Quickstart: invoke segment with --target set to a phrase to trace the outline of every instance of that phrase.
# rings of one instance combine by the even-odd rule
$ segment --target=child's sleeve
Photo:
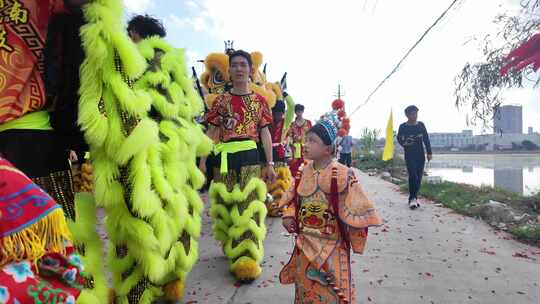
[[[362,188],[352,170],[350,170],[349,173],[348,189],[345,199],[340,206],[339,215],[340,219],[347,225],[347,231],[351,247],[355,253],[363,253],[368,234],[368,227],[381,225],[382,221],[372,202]]]

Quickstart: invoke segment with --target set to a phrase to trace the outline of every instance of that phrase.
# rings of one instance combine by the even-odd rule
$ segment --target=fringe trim
[[[65,218],[64,214],[61,208],[57,208],[40,220],[32,225],[18,232],[0,239],[0,265],[4,265],[8,263],[17,262],[24,260],[30,260],[34,262],[41,258],[46,252],[50,251],[65,254],[65,243],[72,240]]]

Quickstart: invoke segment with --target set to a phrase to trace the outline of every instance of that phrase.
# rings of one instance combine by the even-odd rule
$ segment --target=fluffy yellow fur
[[[250,82],[250,88],[256,93],[260,95],[265,98],[266,101],[270,108],[274,107],[277,100],[276,101],[276,96],[273,91],[269,90],[267,90],[265,86],[260,86],[252,82],[251,84]]]
[[[286,166],[280,166],[275,169],[278,176],[278,178],[275,183],[269,185],[268,189],[274,200],[266,202],[266,206],[268,210],[268,214],[273,217],[281,216],[281,211],[278,204],[282,197],[289,189],[292,185],[292,176],[288,167]]]
[[[171,301],[178,301],[182,299],[183,298],[184,290],[184,284],[181,280],[176,280],[176,281],[168,283],[164,288],[164,298]]]
[[[250,54],[251,56],[252,61],[253,65],[253,71],[258,71],[261,66],[262,66],[263,62],[263,55],[262,53],[258,51],[255,51]]]
[[[247,281],[252,280],[257,278],[262,274],[262,270],[258,263],[252,259],[248,257],[240,257],[231,270],[235,277],[241,281]]]
[[[204,61],[205,65],[206,71],[210,71],[212,75],[215,71],[219,71],[223,77],[224,81],[229,81],[230,76],[229,73],[229,56],[224,53],[210,53]],[[212,82],[212,78],[211,75],[207,84],[207,88],[212,88],[215,86]]]

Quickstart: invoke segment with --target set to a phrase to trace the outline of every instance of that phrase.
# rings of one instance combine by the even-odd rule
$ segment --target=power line
[[[423,34],[406,53],[396,65],[392,71],[382,80],[368,96],[363,103],[358,106],[353,110],[349,116],[350,117],[362,107],[369,102],[371,98],[384,84],[393,74],[397,72],[401,65],[412,52],[422,41],[427,35],[446,15],[454,6],[454,5],[461,0],[453,0],[449,7],[437,18],[434,22]]]

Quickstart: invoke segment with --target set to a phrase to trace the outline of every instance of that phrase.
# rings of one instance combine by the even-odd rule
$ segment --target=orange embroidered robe
[[[323,303],[327,304],[356,303],[354,286],[351,278],[350,249],[355,253],[363,253],[367,237],[367,227],[383,224],[372,203],[359,184],[352,170],[334,161],[325,169],[319,172],[309,163],[304,167],[301,179],[297,188],[297,197],[293,186],[282,202],[285,206],[283,217],[296,217],[298,229],[295,248],[290,261],[281,271],[280,280],[283,284],[295,284],[295,303]],[[331,183],[333,171],[337,174],[337,181],[338,211],[334,210],[331,201]]]

